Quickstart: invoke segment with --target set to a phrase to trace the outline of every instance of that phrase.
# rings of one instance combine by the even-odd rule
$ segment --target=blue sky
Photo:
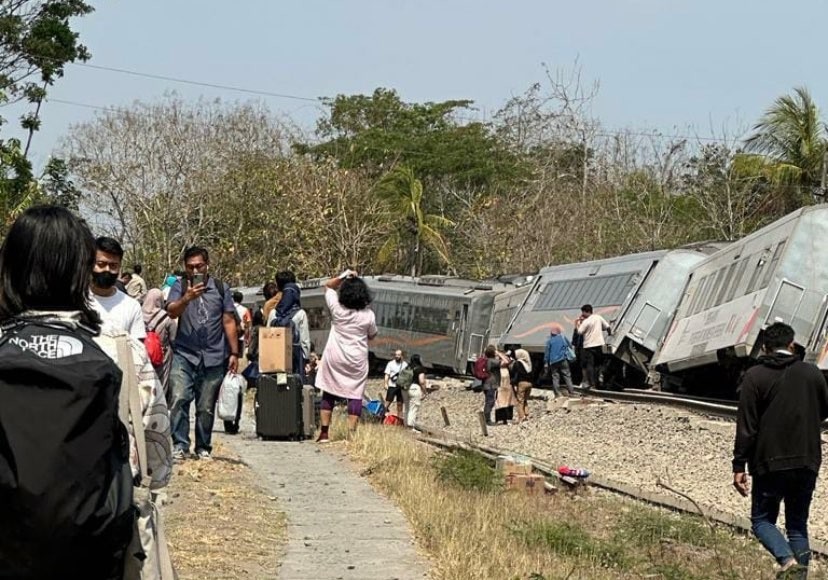
[[[828,43],[820,25],[828,20],[828,3],[795,1],[698,0],[679,4],[658,0],[599,0],[576,2],[529,0],[306,0],[289,2],[277,0],[91,0],[97,11],[76,23],[82,39],[94,55],[91,64],[308,97],[370,92],[377,86],[396,88],[407,101],[473,98],[483,117],[545,76],[541,63],[569,69],[578,58],[584,78],[601,82],[593,111],[607,127],[682,133],[692,126],[702,136],[751,124],[776,97],[798,85],[808,85],[818,103],[828,107],[828,77],[822,69]],[[154,100],[171,90],[188,99],[201,96],[231,100],[256,98],[242,94],[71,66],[50,93],[53,98],[100,106],[124,106],[135,100]],[[40,165],[71,124],[91,119],[95,110],[52,102],[44,107],[43,128],[33,145],[34,161]],[[262,97],[272,110],[290,114],[310,127],[317,107],[302,101]]]

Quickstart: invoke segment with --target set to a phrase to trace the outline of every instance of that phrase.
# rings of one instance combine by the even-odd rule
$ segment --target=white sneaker
[[[205,450],[200,450],[197,454],[197,458],[201,460],[208,461],[212,460],[211,454],[209,451]]]

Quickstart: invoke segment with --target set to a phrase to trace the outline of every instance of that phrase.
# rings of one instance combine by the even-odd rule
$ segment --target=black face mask
[[[107,271],[102,272],[93,272],[92,277],[93,281],[96,286],[100,288],[107,289],[112,288],[118,280],[118,274]]]

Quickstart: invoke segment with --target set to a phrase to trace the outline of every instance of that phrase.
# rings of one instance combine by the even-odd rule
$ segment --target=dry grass
[[[167,493],[171,503],[164,506],[174,564],[181,579],[201,580],[206,579],[273,578],[286,536],[286,523],[284,515],[279,512],[277,504],[258,487],[249,468],[232,455],[227,448],[215,441],[213,461],[189,460],[176,466],[173,478]]]
[[[649,508],[638,503],[589,491],[576,495],[564,492],[534,498],[500,490],[486,491],[486,469],[470,465],[455,466],[440,458],[445,455],[413,439],[408,431],[376,425],[363,425],[348,444],[348,453],[365,468],[375,486],[399,505],[413,526],[420,546],[432,558],[432,577],[446,580],[493,579],[660,578],[678,580],[712,578],[772,579],[773,563],[753,541],[724,529],[710,529],[700,519]],[[335,438],[339,430],[331,429]]]

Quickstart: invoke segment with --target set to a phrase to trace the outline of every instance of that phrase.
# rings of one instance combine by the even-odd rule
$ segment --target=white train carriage
[[[625,365],[623,374],[629,375],[630,381],[643,383],[650,370],[650,363],[669,328],[693,268],[713,253],[727,247],[727,243],[714,243],[694,244],[666,252],[645,276],[635,291],[630,293],[620,309],[612,328],[613,332],[607,341],[608,349],[616,361]],[[615,371],[616,380],[619,373]]]
[[[653,251],[588,262],[547,267],[540,271],[525,299],[500,339],[500,345],[511,347],[521,347],[533,353],[543,353],[552,326],[558,323],[568,335],[573,331],[575,319],[580,315],[580,307],[585,304],[591,304],[596,312],[611,322],[615,319],[625,301],[639,286],[667,251]]]
[[[375,312],[379,334],[369,345],[370,353],[373,362],[389,360],[396,349],[402,349],[408,354],[420,354],[427,366],[455,373],[465,373],[488,341],[493,302],[496,294],[513,287],[504,283],[474,281],[442,276],[425,276],[418,278],[403,276],[368,276],[365,280],[373,294],[374,300],[371,307]],[[323,351],[330,328],[330,318],[324,302],[324,279],[302,282],[302,304],[308,314],[312,341],[317,351]]]
[[[507,290],[497,295],[494,299],[491,325],[488,342],[497,345],[502,345],[502,340],[509,326],[532,288],[532,283],[535,276],[528,276],[514,281],[515,288]]]
[[[794,328],[799,341],[813,359],[821,339],[821,324],[825,321],[828,302],[828,262],[819,258],[824,240],[828,238],[828,204],[801,209],[757,231],[709,257],[694,268],[670,330],[653,360],[657,370],[677,376],[686,383],[684,389],[706,386],[722,392],[734,389],[737,372],[743,368],[747,358],[759,356],[761,330],[775,321],[785,322]]]

